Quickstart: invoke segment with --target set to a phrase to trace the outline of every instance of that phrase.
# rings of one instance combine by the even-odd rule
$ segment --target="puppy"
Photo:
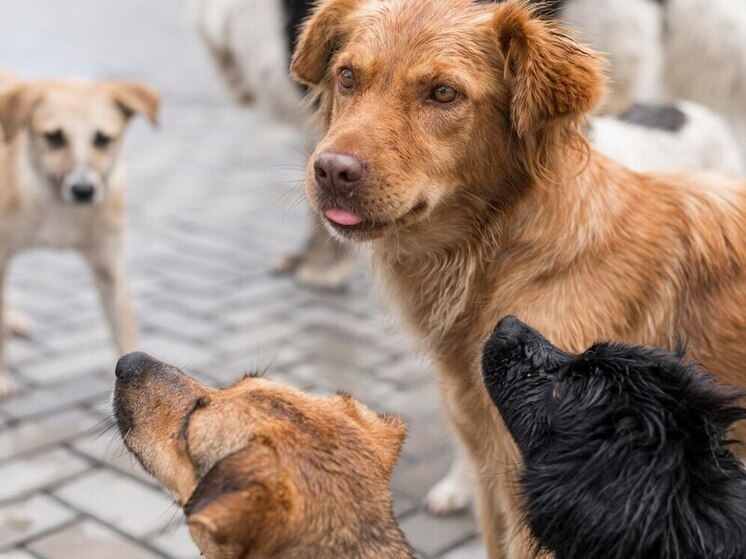
[[[737,404],[744,391],[720,387],[694,364],[682,362],[683,351],[675,354],[657,349],[617,344],[596,344],[580,355],[565,353],[513,316],[502,319],[486,344],[483,361],[484,382],[518,446],[525,463],[520,482],[526,520],[540,550],[553,552],[555,559],[584,559],[594,557],[613,559],[671,559],[696,558],[741,559],[746,557],[746,469],[727,446],[726,433],[733,423],[746,418],[746,409]]]
[[[482,384],[479,364],[483,341],[499,317],[514,313],[531,321],[566,351],[580,351],[598,339],[618,339],[632,343],[663,345],[680,330],[691,342],[693,355],[728,384],[744,383],[746,316],[746,183],[739,179],[696,173],[637,174],[590,149],[583,134],[587,114],[603,99],[601,59],[576,43],[552,23],[535,16],[522,2],[476,3],[466,0],[389,0],[325,0],[305,26],[292,62],[293,75],[311,88],[328,129],[309,161],[306,179],[308,199],[335,236],[370,247],[378,288],[391,302],[434,361],[450,418],[473,461],[478,480],[480,518],[490,557],[527,557],[532,551],[520,523],[519,506],[512,491],[521,458]]]
[[[190,533],[203,554],[209,559],[312,559],[329,558],[364,559],[412,559],[414,555],[396,523],[388,484],[407,431],[403,420],[390,415],[374,413],[347,394],[319,398],[266,379],[249,376],[223,391],[203,386],[176,369],[140,352],[123,356],[117,365],[113,405],[116,421],[125,443],[144,467],[162,483],[185,512]]]
[[[121,352],[136,349],[138,338],[124,274],[123,241],[125,218],[125,171],[120,155],[124,133],[132,115],[141,114],[153,123],[157,123],[159,98],[156,92],[141,84],[124,81],[81,82],[23,81],[6,76],[0,82],[0,257],[0,310],[3,305],[3,280],[11,258],[19,252],[35,248],[73,249],[81,253],[91,267],[113,335]],[[0,338],[0,399],[14,392],[14,384],[3,358]]]

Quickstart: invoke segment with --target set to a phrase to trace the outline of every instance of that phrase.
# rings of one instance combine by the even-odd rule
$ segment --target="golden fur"
[[[318,213],[340,208],[364,219],[361,226],[343,227],[326,220],[336,235],[355,241],[371,241],[373,266],[383,292],[396,303],[402,316],[433,358],[449,416],[477,467],[482,528],[491,557],[527,558],[530,549],[520,530],[520,508],[514,492],[519,455],[481,383],[478,363],[484,339],[499,318],[512,313],[546,334],[556,345],[576,353],[601,338],[664,346],[683,333],[695,357],[727,383],[743,384],[746,376],[746,184],[742,181],[709,174],[636,174],[591,151],[580,133],[585,116],[603,96],[600,58],[573,42],[554,24],[535,18],[523,3],[476,4],[468,0],[325,0],[306,25],[291,68],[297,79],[313,88],[328,128],[308,166],[307,191]],[[315,186],[314,156],[327,151],[350,154],[365,162],[366,179],[342,200]],[[434,104],[429,92],[443,83],[462,94],[448,105]],[[350,70],[355,80],[352,88],[337,84],[341,71]]]
[[[207,559],[413,559],[413,555],[394,519],[388,482],[404,440],[406,428],[403,420],[393,416],[376,414],[347,394],[319,398],[265,378],[247,377],[223,391],[203,386],[177,369],[143,354],[130,354],[119,360],[114,398],[115,416],[127,446],[185,509],[189,531]]]

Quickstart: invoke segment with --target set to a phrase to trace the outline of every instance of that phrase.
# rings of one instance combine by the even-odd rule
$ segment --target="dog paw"
[[[3,335],[10,336],[29,338],[32,330],[30,322],[26,316],[16,311],[8,310],[3,318]]]
[[[473,490],[471,484],[459,479],[454,476],[448,475],[431,488],[425,499],[425,505],[428,513],[434,516],[442,516],[454,514],[462,512],[469,508],[473,499]]]
[[[17,386],[11,375],[7,372],[0,372],[0,400],[6,399],[12,397],[17,393]]]
[[[272,262],[271,269],[272,273],[278,275],[285,275],[294,274],[297,270],[302,262],[304,256],[296,254],[286,254],[278,257]]]
[[[324,268],[304,264],[296,271],[296,279],[299,284],[315,289],[329,291],[340,291],[346,289],[354,272],[354,268],[349,266],[341,265]]]

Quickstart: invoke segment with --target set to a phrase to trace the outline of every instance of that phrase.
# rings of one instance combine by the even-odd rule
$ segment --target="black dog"
[[[537,552],[552,551],[557,559],[746,559],[746,470],[727,446],[726,431],[734,422],[746,418],[746,410],[737,404],[744,392],[718,385],[695,365],[682,362],[683,353],[617,344],[597,344],[581,355],[565,354],[515,317],[503,318],[486,344],[483,360],[484,381],[491,397],[499,409],[525,460],[520,489],[525,501],[526,521],[537,543]]]

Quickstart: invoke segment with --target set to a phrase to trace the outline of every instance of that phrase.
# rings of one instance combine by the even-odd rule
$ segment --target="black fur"
[[[685,113],[675,106],[669,105],[656,105],[635,103],[623,113],[619,116],[621,120],[649,128],[661,129],[672,132],[677,132],[687,124],[687,118]]]
[[[733,423],[746,418],[746,410],[738,404],[744,392],[721,386],[695,365],[683,361],[684,350],[675,352],[617,344],[597,344],[579,356],[560,351],[535,331],[511,316],[502,320],[486,344],[483,359],[484,380],[490,396],[499,409],[524,458],[525,468],[520,481],[526,520],[537,543],[537,552],[551,550],[557,559],[746,559],[746,470],[728,447],[726,432]]]
[[[282,0],[286,19],[286,25],[285,32],[289,54],[294,51],[302,24],[308,16],[310,11],[314,4],[313,0]]]

